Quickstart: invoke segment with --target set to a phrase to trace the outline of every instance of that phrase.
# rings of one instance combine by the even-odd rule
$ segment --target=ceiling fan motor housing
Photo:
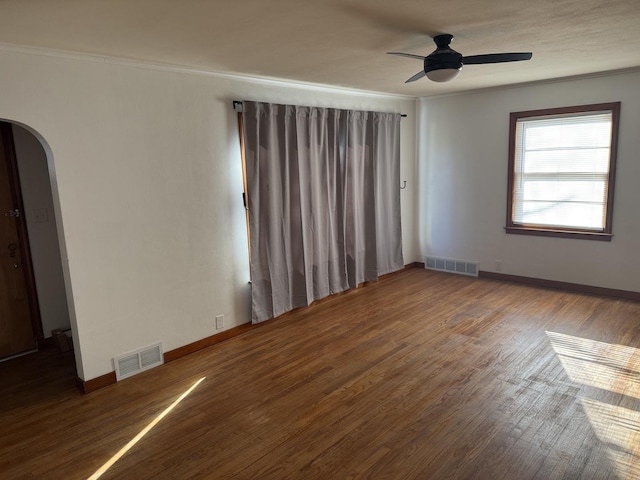
[[[453,35],[449,34],[440,34],[432,38],[438,48],[424,59],[424,71],[426,72],[443,69],[455,69],[459,70],[463,67],[462,54],[448,47],[453,38]]]
[[[435,51],[424,59],[424,71],[427,72],[442,69],[461,69],[463,65],[462,56],[461,54],[453,50],[447,48],[446,50]]]

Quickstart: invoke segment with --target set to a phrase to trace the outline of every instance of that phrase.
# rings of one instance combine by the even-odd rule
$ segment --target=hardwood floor
[[[85,479],[94,473],[199,379],[206,378],[103,474],[102,479],[362,479],[636,479],[640,477],[640,302],[598,297],[413,269],[261,326],[242,335],[88,395],[82,395],[74,388],[71,356],[50,352],[41,378],[34,379],[36,368],[23,358],[0,364],[0,479]]]

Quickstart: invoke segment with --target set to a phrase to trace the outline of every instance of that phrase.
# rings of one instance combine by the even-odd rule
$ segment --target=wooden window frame
[[[250,221],[248,202],[247,172],[246,163],[246,157],[244,135],[244,127],[243,112],[237,112],[238,128],[240,142],[241,160],[243,183],[243,202],[245,210],[245,216],[247,232],[247,245],[249,262],[251,262],[251,244]]]
[[[515,112],[510,113],[509,146],[508,182],[508,190],[506,224],[505,230],[507,234],[515,234],[609,241],[613,238],[612,228],[616,165],[620,110],[621,102],[604,103],[556,108]],[[608,185],[605,214],[605,225],[602,231],[598,231],[561,226],[543,226],[515,223],[513,219],[515,196],[514,186],[515,180],[516,144],[516,128],[518,120],[534,117],[571,116],[571,114],[582,114],[592,112],[607,112],[611,112],[612,118],[608,180]]]

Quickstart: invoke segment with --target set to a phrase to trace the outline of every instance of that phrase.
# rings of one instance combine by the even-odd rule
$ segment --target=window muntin
[[[619,110],[620,103],[614,103],[560,109],[511,113],[509,192],[507,233],[548,234],[567,236],[582,234],[582,238],[611,235],[611,218]]]

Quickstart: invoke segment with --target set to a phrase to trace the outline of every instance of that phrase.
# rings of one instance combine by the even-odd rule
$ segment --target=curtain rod
[[[242,112],[243,110],[243,103],[242,101],[234,100],[232,101],[234,111],[238,112]],[[401,117],[407,117],[407,114],[401,114]]]

